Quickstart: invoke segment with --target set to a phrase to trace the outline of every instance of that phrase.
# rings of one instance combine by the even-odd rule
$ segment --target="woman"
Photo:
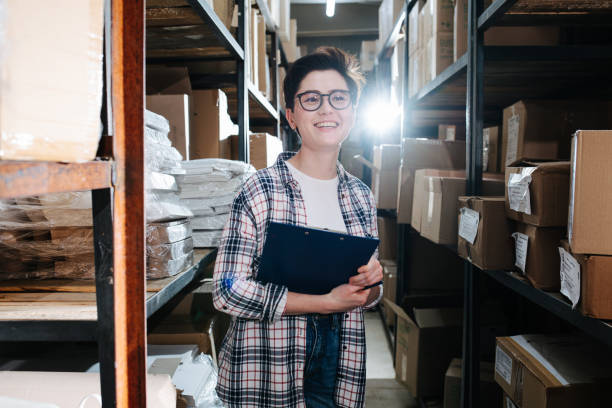
[[[325,295],[309,295],[290,292],[284,287],[268,283],[264,285],[255,280],[265,240],[267,222],[272,221],[344,231],[352,235],[377,237],[376,208],[371,191],[359,180],[346,172],[337,161],[341,144],[353,126],[362,77],[353,58],[337,48],[320,48],[314,53],[296,60],[283,83],[288,123],[301,135],[302,145],[298,153],[282,153],[273,166],[259,171],[246,182],[233,204],[231,214],[222,237],[214,273],[214,304],[217,309],[235,316],[219,355],[219,376],[217,392],[227,407],[359,407],[364,405],[365,377],[365,340],[363,308],[375,306],[382,295],[382,287],[365,288],[382,280],[382,269],[375,256],[348,281]]]

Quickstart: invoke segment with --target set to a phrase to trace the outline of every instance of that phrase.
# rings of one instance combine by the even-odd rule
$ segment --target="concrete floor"
[[[395,380],[392,352],[385,334],[382,320],[378,311],[368,311],[365,315],[367,354],[366,367],[367,372],[366,387],[366,408],[414,408],[418,407],[417,401],[412,397],[406,388]]]

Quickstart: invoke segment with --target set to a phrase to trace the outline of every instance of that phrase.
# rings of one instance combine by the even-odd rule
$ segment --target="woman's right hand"
[[[333,289],[326,295],[329,313],[334,313],[348,311],[366,304],[371,289],[363,289],[363,287],[349,284],[343,284]]]

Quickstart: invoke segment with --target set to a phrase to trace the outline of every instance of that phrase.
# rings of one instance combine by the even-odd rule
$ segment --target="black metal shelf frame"
[[[612,49],[608,46],[501,47],[484,47],[484,31],[495,25],[585,24],[591,22],[610,25],[609,15],[586,16],[578,14],[574,16],[548,14],[525,15],[520,13],[509,15],[509,11],[518,0],[497,0],[486,9],[482,10],[482,0],[470,0],[468,8],[468,51],[432,81],[424,86],[414,97],[408,97],[407,85],[404,89],[404,108],[401,133],[403,137],[415,137],[412,130],[413,109],[434,110],[448,108],[465,108],[466,134],[467,194],[479,194],[482,178],[482,137],[485,108],[491,106],[485,99],[493,94],[485,93],[485,61],[489,64],[503,68],[505,63],[526,62],[532,64],[544,64],[554,62],[577,63],[592,62],[594,67],[601,60],[609,63]],[[479,408],[479,319],[480,303],[479,282],[482,271],[465,261],[463,363],[461,404],[463,408]],[[612,324],[584,316],[578,311],[573,309],[561,295],[548,293],[537,289],[505,272],[497,271],[483,271],[487,276],[602,342],[612,346]],[[398,269],[397,298],[399,302],[408,289],[405,284],[407,280],[406,259],[413,254],[406,253],[404,241],[411,230],[411,226],[399,224],[398,229]],[[430,98],[443,93],[450,84],[457,89],[457,83],[463,82],[464,107],[457,103],[431,103]],[[389,58],[390,50],[396,39],[390,36],[379,56],[377,71],[385,71],[384,58]],[[409,13],[415,2],[406,0],[405,10]],[[407,19],[402,15],[405,32],[410,32]],[[405,67],[409,66],[409,53],[406,47],[405,58]],[[404,83],[408,83],[408,71],[406,67]],[[608,92],[605,86],[602,92]]]

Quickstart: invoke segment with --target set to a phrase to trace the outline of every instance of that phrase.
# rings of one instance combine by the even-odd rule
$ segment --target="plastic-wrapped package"
[[[226,223],[229,218],[229,214],[222,214],[218,215],[197,217],[196,217],[191,220],[192,228],[196,230],[218,230],[223,229]]]
[[[177,195],[171,192],[148,192],[145,196],[145,205],[147,222],[159,222],[159,221],[193,217],[193,213],[185,206],[180,201]]]
[[[235,197],[236,193],[233,193],[221,196],[207,197],[188,199],[181,199],[181,202],[195,214],[196,214],[196,211],[214,208],[218,208],[231,205]]]
[[[175,168],[182,159],[181,154],[174,147],[156,143],[145,143],[145,165],[147,171],[158,171],[165,172],[166,170]]]
[[[145,120],[145,126],[168,134],[170,130],[170,125],[168,120],[162,116],[150,111],[145,109],[144,122]]]
[[[226,206],[200,208],[196,210],[192,210],[194,216],[210,216],[223,214],[227,214],[231,211],[231,206],[229,205],[225,205]]]
[[[216,386],[218,378],[218,374],[212,362],[211,356],[203,354],[201,354],[194,359],[194,363],[202,366],[201,370],[210,373],[200,388],[200,392],[195,400],[195,408],[223,408],[223,405],[216,392]]]
[[[146,174],[145,181],[145,188],[148,190],[176,191],[178,191],[178,186],[176,180],[174,176],[157,172],[151,172]]]
[[[203,197],[224,196],[237,192],[249,176],[247,175],[240,175],[228,181],[218,182],[203,182],[195,184],[180,184],[180,190],[179,197],[183,199]]]
[[[146,237],[147,245],[153,246],[176,242],[184,240],[192,236],[192,228],[189,219],[181,219],[165,222],[149,223],[146,228]]]
[[[166,243],[155,245],[147,245],[146,251],[149,258],[153,258],[159,261],[176,259],[186,255],[193,251],[193,239],[190,237],[183,240],[171,243]]]
[[[95,279],[95,266],[94,253],[79,256],[69,257],[64,260],[55,261],[54,272],[52,278],[61,279],[67,278],[72,279],[79,279],[90,280]]]
[[[195,248],[199,248],[216,247],[219,245],[222,234],[222,230],[194,230],[192,235]]]
[[[155,144],[159,144],[167,146],[171,146],[172,144],[168,136],[168,133],[146,127],[144,133],[145,145],[151,143]]]
[[[183,271],[190,266],[193,265],[193,250],[187,254],[176,259],[166,260],[159,260],[156,258],[147,258],[147,264],[146,271],[147,279],[158,279],[173,276]]]
[[[93,223],[92,219],[91,192],[86,191],[82,192],[75,192],[57,193],[11,200],[0,200],[0,229],[47,229],[61,227],[91,227]]]
[[[210,174],[228,172],[236,175],[256,172],[253,166],[245,162],[225,159],[212,159],[199,159],[181,162],[181,167],[187,170],[188,174]]]

